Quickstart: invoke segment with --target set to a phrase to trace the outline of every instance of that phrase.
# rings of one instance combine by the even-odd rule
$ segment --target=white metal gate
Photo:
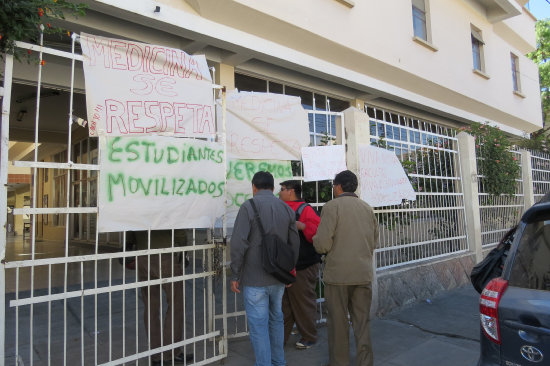
[[[88,140],[83,154],[82,132],[73,113],[78,95],[75,91],[75,79],[82,78],[81,55],[75,52],[77,36],[73,34],[71,53],[23,43],[17,45],[38,56],[36,64],[14,63],[12,56],[6,55],[3,79],[1,150],[0,222],[6,222],[10,117],[13,125],[28,116],[34,114],[30,152],[33,158],[14,162],[15,167],[26,169],[32,174],[29,195],[32,201],[29,207],[13,209],[15,216],[30,215],[29,236],[7,237],[5,226],[0,237],[0,256],[3,260],[0,272],[0,299],[5,305],[0,306],[0,364],[29,365],[112,365],[123,364],[150,365],[152,356],[162,353],[164,362],[176,356],[174,349],[194,354],[194,360],[188,364],[205,365],[227,356],[226,327],[215,327],[215,318],[225,319],[226,277],[222,268],[226,258],[224,242],[215,239],[210,230],[171,230],[171,246],[152,250],[149,236],[148,250],[126,251],[126,233],[98,235],[95,225],[97,218],[97,152]],[[144,313],[144,302],[159,301],[164,310],[168,305],[160,286],[169,294],[182,293],[172,311],[184,313],[183,340],[174,342],[174,323],[161,325],[161,347],[151,347],[151,318],[158,315]],[[42,127],[45,118],[41,111],[63,100],[64,106],[52,106],[59,111],[54,120],[65,130],[65,147],[52,152],[48,146],[51,131]],[[153,278],[150,274],[144,279],[138,276],[140,265],[149,265],[167,257],[172,263],[172,272]],[[70,70],[70,85],[51,85],[48,68]],[[31,87],[13,77],[18,67],[25,69],[34,68],[36,75]],[[34,110],[11,111],[9,106],[32,99]],[[34,97],[16,96],[16,89],[35,89]],[[171,339],[162,339],[165,327],[172,327]],[[126,268],[125,263],[138,258],[135,270]],[[173,272],[179,261],[184,268],[182,273]],[[57,239],[44,241],[46,230]],[[142,289],[146,289],[153,295],[142,297]],[[45,96],[56,97],[45,101]],[[70,113],[62,114],[64,108]]]

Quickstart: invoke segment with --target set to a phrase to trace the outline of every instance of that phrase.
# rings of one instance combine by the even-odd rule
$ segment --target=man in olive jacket
[[[379,233],[378,224],[372,208],[355,194],[358,184],[357,176],[347,169],[337,174],[333,182],[334,199],[324,205],[321,214],[321,220],[316,234],[313,238],[314,247],[320,254],[326,254],[324,271],[325,293],[328,310],[327,320],[330,366],[349,366],[349,331],[348,312],[349,312],[357,346],[357,365],[370,366],[374,365],[370,332],[370,321],[369,316],[372,298],[373,264],[373,252],[377,245]]]

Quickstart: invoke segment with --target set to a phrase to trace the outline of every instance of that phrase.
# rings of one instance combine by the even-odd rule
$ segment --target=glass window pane
[[[297,96],[301,98],[301,102],[303,107],[308,110],[311,110],[313,105],[313,93],[311,92],[296,88],[290,86],[286,86],[285,89],[285,93],[286,95],[290,95]]]
[[[415,7],[413,7],[413,21],[414,35],[424,40],[427,40],[426,22],[426,18],[425,13],[421,10]]]
[[[376,131],[377,133],[377,127],[376,129],[377,125],[376,122],[374,120],[370,120],[370,134],[374,136],[378,135],[377,134]]]
[[[314,94],[315,100],[315,109],[321,111],[325,111],[327,110],[326,105],[326,96],[321,94],[316,93]]]
[[[235,87],[240,91],[266,92],[267,92],[267,81],[262,79],[240,74],[235,74]]]
[[[536,221],[527,225],[524,231],[515,257],[510,276],[510,285],[524,288],[550,291],[549,265],[550,261],[550,214],[544,213]]]
[[[330,111],[337,112],[341,112],[350,107],[350,103],[347,101],[334,98],[330,97],[332,98],[329,98]]]
[[[281,84],[269,81],[268,84],[269,92],[272,93],[283,94],[283,85]]]

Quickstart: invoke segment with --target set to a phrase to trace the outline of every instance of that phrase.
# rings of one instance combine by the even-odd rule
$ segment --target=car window
[[[540,220],[528,224],[523,233],[512,267],[509,282],[511,286],[533,289],[550,291],[550,220]]]

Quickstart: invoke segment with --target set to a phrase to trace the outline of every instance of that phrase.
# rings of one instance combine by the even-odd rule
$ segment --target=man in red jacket
[[[287,342],[295,322],[301,338],[295,345],[297,349],[308,349],[317,342],[316,316],[316,300],[317,296],[315,291],[319,270],[320,256],[315,250],[312,243],[312,238],[316,234],[320,219],[318,215],[310,205],[304,202],[301,197],[301,182],[296,180],[290,180],[280,183],[281,187],[279,198],[287,203],[296,213],[296,223],[300,236],[300,244],[299,257],[296,266],[296,282],[286,288],[283,296],[282,305],[284,320],[284,342]]]

